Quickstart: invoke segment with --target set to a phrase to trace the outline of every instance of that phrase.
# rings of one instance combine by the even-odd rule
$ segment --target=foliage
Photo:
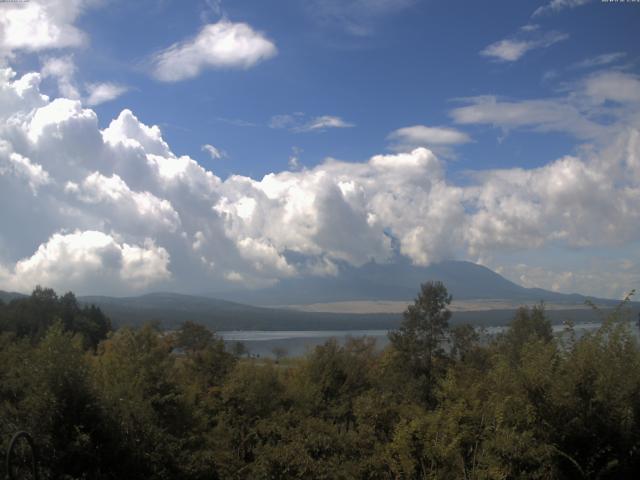
[[[411,373],[421,385],[422,395],[425,401],[429,402],[433,400],[434,382],[438,374],[442,373],[443,361],[445,357],[443,343],[447,336],[451,314],[447,307],[451,302],[452,298],[448,293],[446,287],[440,282],[428,282],[421,285],[420,292],[413,305],[409,306],[404,313],[404,321],[398,330],[390,333],[389,338],[399,358],[400,365]]]
[[[95,326],[108,326],[108,320],[78,304],[71,293],[59,298],[52,290],[37,289],[31,297],[0,306],[0,447],[5,449],[11,433],[24,428],[34,435],[41,458],[41,478],[90,479],[425,479],[634,478],[640,468],[640,350],[624,303],[604,320],[599,330],[581,335],[569,324],[561,339],[554,336],[543,305],[519,309],[505,333],[482,343],[473,327],[448,327],[450,297],[442,284],[423,284],[414,304],[407,309],[402,326],[390,334],[391,344],[381,351],[371,339],[330,340],[301,358],[251,360],[240,349],[230,353],[218,335],[197,324],[186,321],[176,332],[163,332],[150,325],[101,334]]]
[[[33,342],[37,342],[56,321],[60,321],[65,331],[82,334],[84,347],[95,348],[100,341],[105,339],[111,328],[111,323],[101,310],[93,305],[80,307],[73,293],[69,292],[59,298],[52,289],[37,286],[29,297],[15,299],[7,304],[0,303],[0,332],[14,333],[18,338],[28,338]]]

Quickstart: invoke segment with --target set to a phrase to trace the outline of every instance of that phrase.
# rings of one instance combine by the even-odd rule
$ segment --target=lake
[[[367,337],[374,338],[378,347],[383,349],[388,343],[388,330],[322,330],[318,331],[227,331],[218,333],[228,345],[237,342],[242,342],[252,355],[258,355],[262,357],[274,357],[273,350],[278,347],[285,350],[287,356],[293,357],[303,355],[308,351],[332,338],[342,344],[350,337]],[[601,323],[584,323],[575,325],[574,329],[578,337],[585,332],[597,329]],[[504,331],[506,327],[499,326],[485,328],[485,334],[489,336],[495,335]],[[564,325],[553,325],[554,333],[560,334],[565,329]],[[634,330],[638,333],[634,323]]]
[[[371,337],[375,339],[378,346],[382,349],[388,342],[388,330],[348,330],[342,331],[322,330],[320,331],[239,331],[217,332],[228,345],[237,342],[242,342],[252,355],[258,355],[262,357],[273,357],[273,348],[282,348],[287,352],[286,356],[294,357],[303,355],[308,351],[332,338],[336,338],[342,345],[348,337]]]

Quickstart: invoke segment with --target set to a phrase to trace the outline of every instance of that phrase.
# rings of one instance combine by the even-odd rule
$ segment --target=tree
[[[446,338],[448,330],[448,323],[452,313],[447,308],[451,301],[451,296],[442,282],[428,282],[421,285],[420,292],[414,303],[405,310],[403,322],[398,330],[389,333],[389,338],[402,364],[422,383],[421,387],[426,399],[430,398],[433,387],[432,383],[434,372],[439,360],[445,358],[442,343]]]
[[[94,393],[90,385],[89,373],[90,365],[84,353],[81,336],[66,331],[59,320],[49,328],[38,345],[22,350],[14,350],[14,354],[19,354],[18,361],[8,367],[14,371],[0,380],[3,385],[2,399],[7,401],[0,410],[6,408],[10,423],[16,425],[11,430],[24,429],[32,434],[38,448],[38,454],[45,478],[78,478],[82,475],[95,479],[95,472],[100,470],[101,437],[104,432],[103,422]],[[26,340],[21,342],[23,347],[29,345]]]
[[[111,329],[110,321],[99,308],[93,305],[80,307],[74,294],[69,292],[59,298],[54,290],[37,286],[29,297],[15,299],[1,309],[0,320],[0,331],[12,332],[18,337],[27,337],[33,343],[39,342],[54,323],[58,321],[62,322],[63,329],[67,332],[82,334],[84,347],[95,349],[100,341],[104,340]]]
[[[464,325],[459,325],[451,329],[451,354],[452,358],[464,361],[473,350],[479,339],[479,335],[471,324],[462,324]]]
[[[553,332],[551,324],[545,315],[544,304],[541,303],[530,308],[525,306],[518,309],[507,331],[500,340],[502,347],[508,354],[513,362],[518,362],[524,345],[531,341],[537,340],[546,343],[550,342],[553,338]]]
[[[181,467],[184,440],[191,432],[193,420],[186,406],[183,394],[175,377],[174,358],[171,354],[171,343],[149,324],[137,330],[127,327],[121,328],[109,339],[101,343],[93,363],[93,385],[100,399],[100,407],[109,419],[107,423],[112,438],[117,440],[102,454],[109,457],[110,464],[117,472],[116,478],[156,478],[160,479],[181,478],[176,473]]]
[[[181,326],[176,335],[176,346],[184,349],[189,352],[193,352],[203,350],[214,342],[214,334],[206,327],[200,324],[190,321],[186,321]]]

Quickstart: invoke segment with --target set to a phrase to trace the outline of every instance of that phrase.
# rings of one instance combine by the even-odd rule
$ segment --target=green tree
[[[451,329],[451,357],[458,360],[463,361],[472,353],[477,346],[479,336],[474,327],[468,324],[464,324],[462,325],[457,325]]]
[[[92,305],[81,307],[73,293],[69,292],[59,298],[54,290],[37,286],[29,297],[15,299],[1,309],[0,320],[0,331],[12,332],[19,337],[29,338],[33,344],[39,342],[50,327],[57,321],[61,321],[65,331],[82,334],[84,347],[95,349],[99,342],[105,339],[111,328],[110,321],[99,308]]]
[[[101,407],[109,419],[109,425],[114,443],[105,455],[109,455],[114,469],[121,478],[149,478],[166,479],[179,477],[185,461],[183,447],[192,426],[192,419],[184,401],[181,389],[175,378],[174,358],[171,354],[171,342],[151,326],[147,325],[139,329],[121,328],[109,339],[101,344],[93,363],[93,385],[99,395]]]
[[[442,369],[445,356],[443,342],[447,336],[451,313],[448,309],[452,299],[442,282],[428,282],[421,285],[419,294],[412,305],[407,308],[403,315],[403,321],[399,329],[389,333],[389,338],[394,349],[398,353],[400,364],[405,366],[421,383],[421,388],[425,400],[429,401],[433,400],[433,382],[436,371]]]
[[[103,457],[99,454],[104,444],[104,422],[98,407],[98,403],[90,383],[90,366],[83,349],[81,336],[64,331],[62,323],[58,321],[49,328],[40,342],[35,346],[30,346],[27,339],[14,342],[14,346],[6,351],[9,355],[4,359],[5,348],[2,344],[0,360],[4,367],[0,371],[0,431],[8,433],[26,429],[34,436],[45,478],[63,478],[63,474],[78,478],[82,475],[94,478],[101,469]]]
[[[545,343],[553,341],[553,332],[551,323],[546,316],[544,304],[541,303],[530,308],[526,306],[520,307],[517,311],[507,331],[499,339],[499,343],[505,352],[508,354],[511,361],[518,362],[524,345],[534,340],[539,340]]]
[[[193,352],[204,349],[212,344],[214,340],[214,334],[206,327],[200,324],[190,321],[184,322],[176,333],[175,340],[175,347],[182,348],[189,352]]]

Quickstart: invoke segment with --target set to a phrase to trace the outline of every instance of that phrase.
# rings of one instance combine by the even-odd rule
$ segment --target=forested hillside
[[[379,352],[369,339],[352,339],[343,346],[331,340],[302,358],[275,361],[250,359],[225,349],[223,342],[205,327],[186,321],[178,331],[168,334],[151,325],[111,331],[109,321],[98,308],[79,307],[72,293],[59,297],[51,290],[37,289],[31,297],[0,304],[0,450],[5,451],[11,434],[18,430],[31,431],[38,449],[40,478],[91,479],[337,479],[633,478],[640,469],[640,350],[624,303],[607,316],[598,330],[576,339],[570,324],[562,338],[554,337],[543,307],[519,309],[505,334],[481,344],[473,327],[449,325],[451,298],[441,283],[425,283],[405,313],[401,327],[390,333],[390,346]]]

